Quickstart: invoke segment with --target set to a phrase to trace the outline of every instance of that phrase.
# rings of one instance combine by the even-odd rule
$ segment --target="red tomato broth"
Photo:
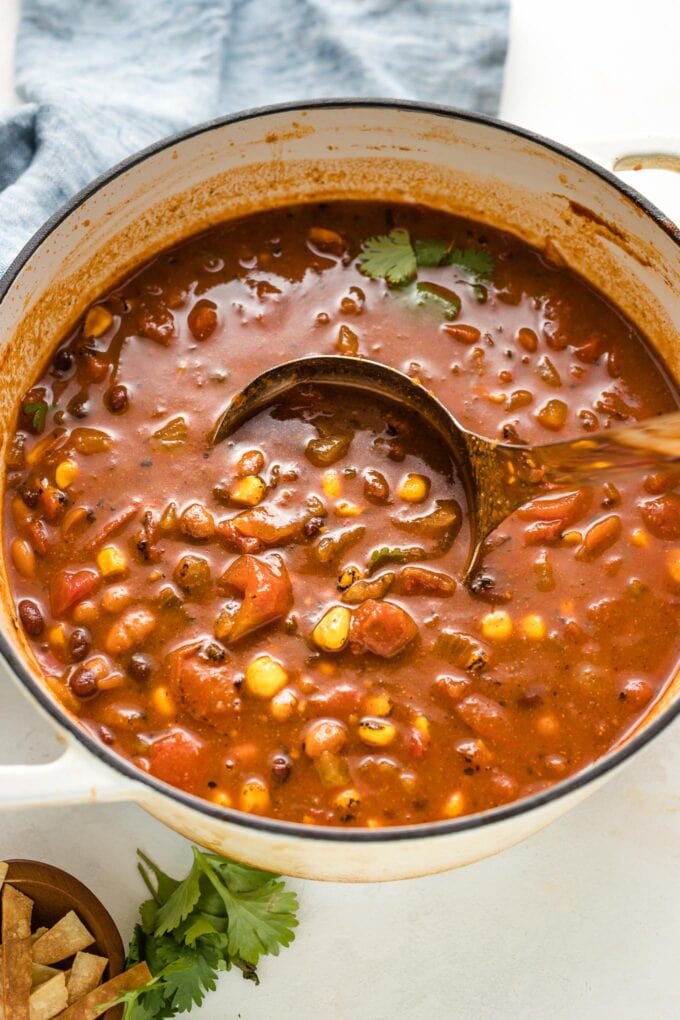
[[[390,520],[432,512],[438,498],[463,498],[430,440],[412,428],[403,461],[372,445],[381,436],[380,402],[324,401],[359,421],[348,450],[332,465],[343,491],[331,497],[323,489],[324,469],[305,457],[305,445],[318,431],[304,399],[267,409],[243,425],[233,440],[209,451],[206,438],[229,398],[260,370],[309,353],[360,353],[417,376],[470,427],[489,436],[544,442],[671,410],[678,401],[640,333],[585,282],[518,241],[482,226],[421,208],[341,203],[274,211],[226,224],[158,257],[101,300],[113,319],[101,335],[84,340],[82,324],[65,340],[22,404],[49,403],[44,433],[24,411],[17,422],[25,443],[10,456],[5,526],[11,582],[23,624],[53,691],[95,735],[161,779],[223,804],[310,823],[376,826],[426,821],[491,808],[558,781],[605,753],[637,723],[662,690],[677,661],[680,525],[674,476],[618,479],[614,489],[596,485],[562,504],[531,504],[506,522],[493,538],[476,593],[415,594],[399,580],[381,598],[414,621],[418,635],[391,658],[365,649],[320,652],[311,635],[326,610],[346,604],[337,583],[343,567],[365,568],[373,549],[419,544]],[[417,238],[439,238],[490,252],[495,270],[484,295],[454,266],[420,269],[417,277],[456,291],[462,310],[450,323],[435,308],[415,306],[411,288],[397,289],[361,274],[356,261],[363,241],[397,224]],[[306,513],[307,532],[271,545],[235,546],[231,520],[248,509],[229,502],[238,474],[261,477],[268,487],[260,506],[285,516]],[[276,587],[262,625],[231,644],[214,636],[217,616],[234,611],[248,585]],[[252,694],[241,678],[258,655],[272,656],[287,672],[288,707]],[[468,551],[466,520],[451,547],[415,564],[457,579]],[[362,526],[366,532],[331,563],[318,563],[313,553],[324,536]],[[409,472],[428,477],[431,491],[417,506],[398,499],[399,484]],[[126,572],[102,580],[96,554],[110,544],[125,558]],[[366,499],[365,471],[380,471],[389,486],[389,504]],[[38,458],[33,452],[55,428],[82,430],[66,444]],[[566,404],[566,421],[559,429],[536,416],[551,399]],[[173,501],[178,515],[196,503],[191,537],[166,515]],[[78,476],[60,491],[54,473],[63,460],[74,460]],[[54,579],[64,570],[81,571],[60,599]],[[202,559],[188,564],[190,587],[181,588],[176,571],[182,556]],[[82,452],[103,441],[82,429],[99,429],[113,440],[99,453]],[[369,615],[379,599],[348,607],[353,618]],[[240,589],[217,582],[235,563]],[[275,575],[283,569],[291,582],[292,608]],[[368,579],[405,570],[403,564],[384,563]],[[141,639],[124,648],[130,613]],[[114,626],[122,632],[115,652],[105,650]],[[247,565],[240,555],[264,565],[253,582]],[[341,500],[361,509],[355,517],[337,512]],[[324,503],[323,515],[305,506],[310,495]],[[170,424],[165,444],[151,436]]]

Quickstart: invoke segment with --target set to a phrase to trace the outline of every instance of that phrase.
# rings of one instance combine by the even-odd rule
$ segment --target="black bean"
[[[128,665],[128,671],[131,677],[139,682],[144,683],[150,680],[153,671],[150,659],[146,656],[140,653],[136,653],[132,655]]]
[[[73,362],[73,356],[69,350],[62,348],[57,351],[53,360],[53,366],[56,371],[60,373],[67,373],[72,368]]]
[[[37,506],[39,499],[41,490],[39,488],[32,486],[25,486],[21,491],[21,497],[26,506],[33,510]]]
[[[93,671],[85,667],[79,667],[72,675],[69,681],[69,687],[74,696],[80,699],[87,699],[92,697],[97,694],[99,690],[97,677]]]
[[[71,634],[69,640],[69,650],[70,656],[73,661],[80,662],[89,654],[91,647],[91,642],[88,632],[82,628],[77,628]]]
[[[72,398],[69,402],[67,406],[68,411],[71,416],[77,419],[83,419],[88,416],[90,409],[89,401],[83,395],[79,395]]]
[[[44,627],[44,620],[40,609],[35,602],[25,599],[19,603],[18,608],[19,616],[23,627],[27,635],[34,638],[40,636]]]
[[[292,771],[292,762],[288,755],[280,751],[271,758],[271,773],[274,780],[279,783],[283,783],[287,781]]]
[[[128,409],[129,404],[129,400],[127,388],[123,384],[119,384],[112,387],[109,392],[107,398],[108,407],[114,413],[121,413]]]
[[[317,517],[312,517],[305,522],[302,531],[305,538],[310,539],[316,537],[322,529],[324,525],[323,518]]]

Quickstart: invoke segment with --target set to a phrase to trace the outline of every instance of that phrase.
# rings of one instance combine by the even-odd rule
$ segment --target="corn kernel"
[[[104,577],[110,577],[126,573],[127,569],[127,562],[124,555],[120,552],[116,546],[110,545],[102,548],[97,554],[96,558],[99,569],[101,573]]]
[[[390,697],[384,693],[375,693],[367,696],[364,702],[364,709],[368,715],[380,717],[387,717],[391,712],[393,707],[393,703]]]
[[[430,487],[430,483],[429,479],[422,475],[410,473],[401,481],[398,491],[398,494],[401,499],[410,503],[419,503],[425,500],[429,493]]]
[[[640,528],[636,528],[632,533],[630,538],[631,544],[639,548],[645,548],[649,546],[650,542],[647,532]]]
[[[253,696],[264,699],[271,699],[283,689],[288,683],[288,674],[280,663],[267,654],[263,654],[251,660],[247,667],[245,681],[247,689]]]
[[[392,723],[387,721],[383,718],[363,718],[359,724],[358,733],[361,740],[365,743],[371,746],[382,747],[389,745],[394,739],[396,735],[396,728]]]
[[[67,641],[65,628],[63,624],[57,624],[49,628],[47,636],[50,647],[57,653],[62,652],[66,649]]]
[[[66,459],[57,466],[55,473],[55,481],[58,488],[63,490],[68,488],[77,477],[79,470],[77,463],[71,459]]]
[[[340,475],[337,470],[326,470],[322,477],[322,488],[326,496],[330,498],[336,498],[340,496],[342,491],[342,483]]]
[[[326,612],[326,613],[315,627],[312,633],[312,641],[322,650],[328,652],[336,652],[342,650],[348,640],[351,617],[349,609],[343,606],[335,606]]]
[[[248,780],[242,785],[240,793],[240,806],[242,810],[251,813],[263,813],[268,810],[270,801],[269,791],[264,781],[259,778],[255,777]]]
[[[335,505],[335,511],[338,515],[346,517],[352,517],[357,516],[363,513],[363,508],[357,504],[347,500],[339,500]]]
[[[237,480],[230,489],[229,494],[231,501],[239,505],[248,506],[252,507],[260,503],[264,496],[266,491],[266,484],[259,476],[250,474],[243,477]]]
[[[528,614],[522,619],[520,624],[525,636],[532,640],[541,640],[545,638],[546,634],[546,626],[542,617],[537,614]]]
[[[228,808],[232,806],[232,798],[228,792],[223,790],[218,790],[212,791],[211,798],[212,801],[219,806]]]
[[[160,714],[169,718],[175,716],[177,711],[177,706],[175,701],[166,687],[161,685],[154,688],[151,694],[151,702],[156,711]]]
[[[667,568],[671,578],[676,584],[680,584],[680,548],[669,549],[667,556]]]
[[[580,545],[583,539],[582,533],[577,530],[569,530],[562,535],[562,544],[569,546],[573,546]]]
[[[430,733],[430,724],[428,718],[424,715],[419,713],[414,720],[414,728],[424,737],[429,739]]]
[[[85,318],[83,333],[88,338],[95,338],[104,334],[109,328],[113,322],[113,318],[110,312],[103,305],[94,305],[88,312]]]
[[[295,713],[298,706],[298,699],[294,692],[289,688],[284,688],[276,694],[271,700],[269,710],[272,717],[279,722],[284,722],[291,718]]]
[[[443,806],[442,811],[443,817],[450,818],[456,818],[463,814],[465,809],[465,802],[464,797],[461,791],[456,791],[448,797]]]
[[[350,587],[353,583],[362,578],[363,572],[356,565],[350,565],[343,568],[338,576],[337,587],[342,591],[344,591]]]
[[[334,799],[335,806],[343,812],[351,812],[355,813],[360,807],[361,800],[360,795],[357,790],[353,788],[349,788],[338,793]]]
[[[485,637],[490,640],[504,640],[510,637],[513,627],[511,618],[507,612],[503,610],[496,610],[487,614],[482,621],[482,632]]]

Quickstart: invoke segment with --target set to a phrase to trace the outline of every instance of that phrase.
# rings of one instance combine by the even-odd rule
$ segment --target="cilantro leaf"
[[[267,889],[267,896],[264,900],[260,890],[237,895],[227,894],[229,918],[229,954],[255,965],[262,954],[278,955],[281,947],[288,947],[295,937],[293,929],[298,923],[294,913],[298,905],[295,893],[285,890],[284,882],[272,882]]]
[[[446,262],[459,267],[478,280],[488,280],[493,276],[494,264],[492,256],[487,252],[479,248],[470,247],[465,249],[455,248],[449,251],[446,257]]]
[[[215,989],[218,972],[239,968],[244,978],[258,982],[256,963],[263,954],[276,954],[293,941],[298,902],[295,894],[287,890],[278,876],[234,862],[214,854],[206,854],[193,846],[193,864],[185,879],[179,882],[167,875],[140,851],[139,870],[152,896],[140,905],[141,922],[135,927],[128,955],[128,967],[145,959],[154,978],[144,988],[125,994],[117,1001],[124,1006],[124,1020],[166,1020],[202,1004],[207,993]]]
[[[185,949],[176,963],[182,966],[174,965],[165,969],[163,976],[165,1000],[177,1012],[187,1012],[195,1005],[200,1007],[208,991],[214,991],[216,987],[216,968],[199,952]]]
[[[148,889],[159,906],[163,904],[171,895],[180,883],[166,874],[152,861],[141,851],[137,850],[140,861],[138,864],[138,869]],[[154,886],[146,869],[147,868],[151,871],[156,880],[156,885]]]
[[[362,252],[358,260],[360,270],[366,275],[376,279],[385,279],[389,284],[397,286],[407,283],[415,278],[417,271],[416,256],[412,247],[408,231],[398,228],[385,235],[379,235],[368,239],[363,243]]]
[[[200,886],[201,868],[196,860],[185,880],[178,885],[157,912],[155,934],[162,935],[178,927],[181,922],[186,919],[196,905],[200,895]]]
[[[447,242],[436,240],[426,240],[415,240],[413,244],[416,258],[417,267],[429,268],[439,266],[444,262],[450,246]]]
[[[36,401],[34,402],[27,402],[22,405],[22,411],[25,416],[30,419],[31,430],[33,434],[39,435],[44,431],[48,409],[48,404],[44,401]]]

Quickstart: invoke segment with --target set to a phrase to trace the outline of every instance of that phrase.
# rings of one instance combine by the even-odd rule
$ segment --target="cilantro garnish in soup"
[[[418,207],[333,203],[278,209],[222,225],[156,257],[97,301],[58,346],[17,407],[16,431],[9,454],[4,533],[17,614],[51,690],[90,732],[147,773],[221,805],[309,824],[379,827],[445,819],[493,808],[556,783],[601,756],[635,726],[662,691],[676,661],[680,570],[680,473],[639,474],[581,489],[543,491],[498,528],[471,590],[460,582],[470,539],[466,501],[447,449],[410,411],[386,399],[331,385],[301,385],[263,408],[218,447],[209,446],[209,433],[232,396],[259,372],[286,360],[314,353],[371,357],[417,378],[475,432],[520,443],[579,436],[671,410],[678,403],[667,378],[638,330],[584,281],[520,241],[475,223]]]

